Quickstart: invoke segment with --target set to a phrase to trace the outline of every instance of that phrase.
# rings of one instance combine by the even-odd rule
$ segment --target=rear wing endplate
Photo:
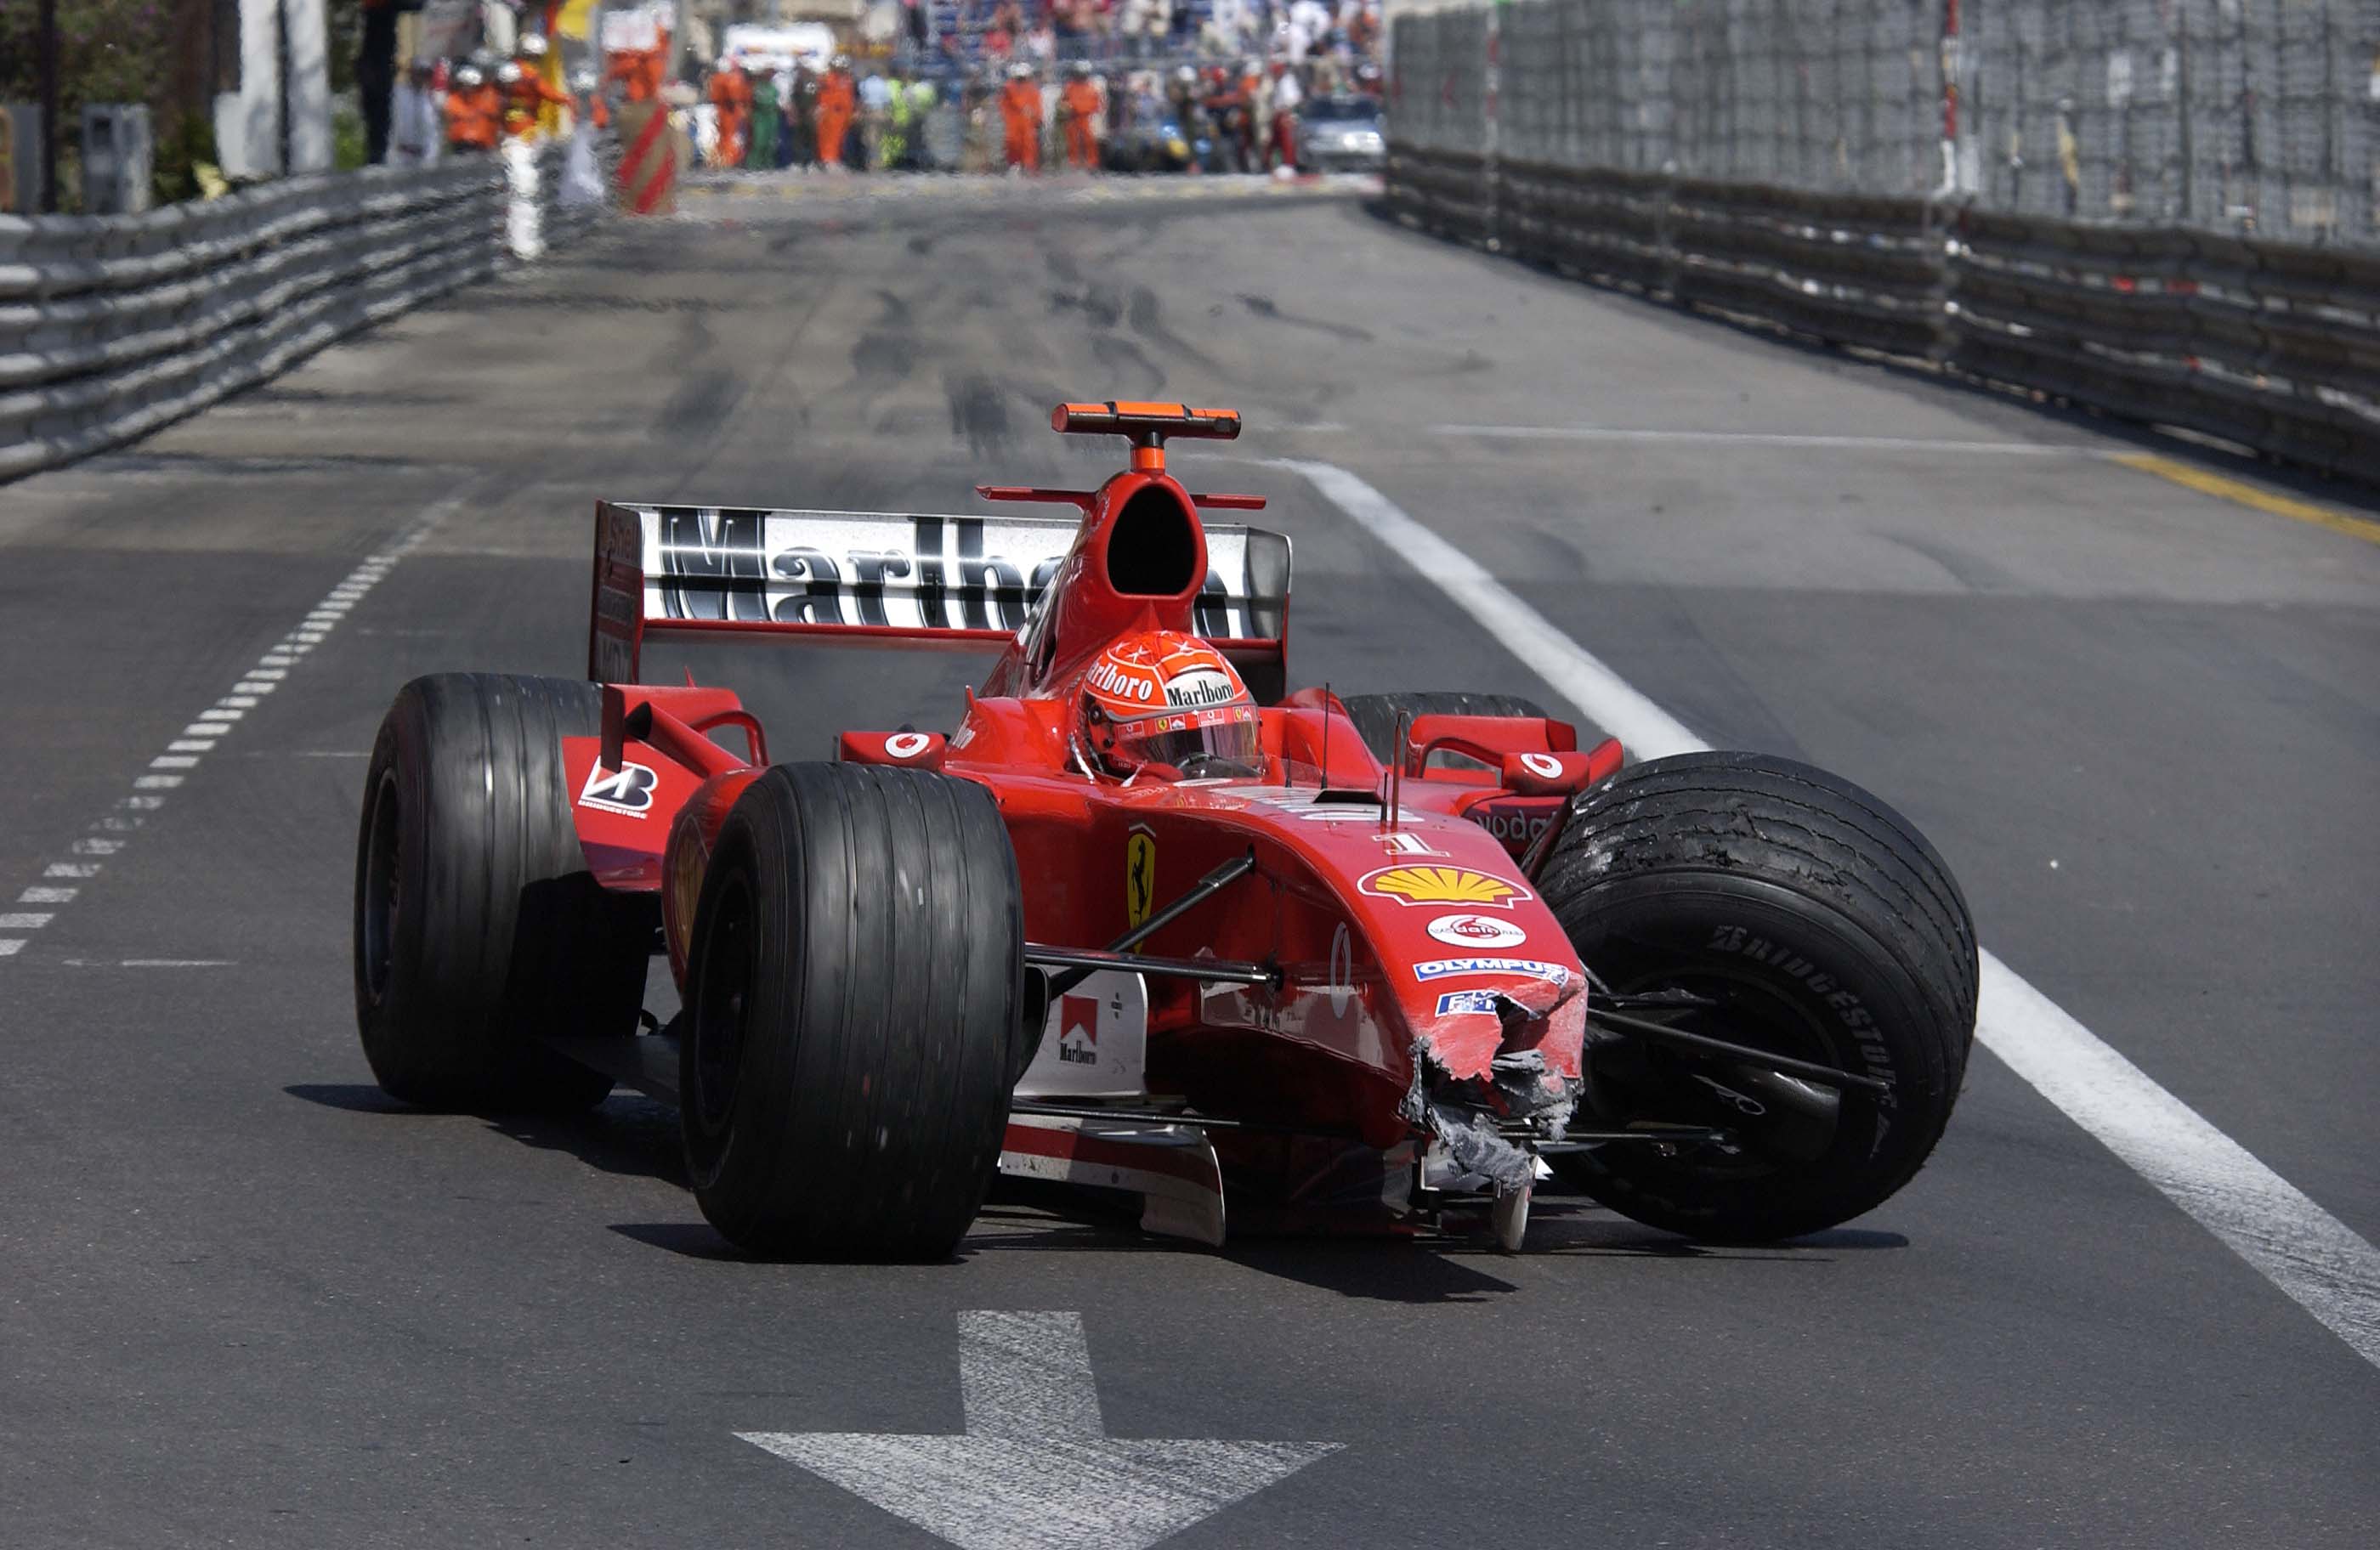
[[[856,644],[996,649],[1016,637],[1075,540],[1076,517],[944,515],[633,504],[598,503],[589,673],[597,682],[635,684],[648,636],[737,632],[804,636]],[[1196,607],[1196,631],[1237,660],[1278,665],[1283,654],[1290,566],[1290,541],[1281,534],[1238,525],[1206,525],[1209,569]]]

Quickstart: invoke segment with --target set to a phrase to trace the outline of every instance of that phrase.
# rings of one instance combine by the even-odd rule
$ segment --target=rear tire
[[[1658,1014],[1685,1029],[1891,1081],[1888,1096],[1799,1082],[1742,1062],[1682,1051],[1635,1035],[1590,1040],[1587,1102],[1599,1124],[1653,1121],[1724,1126],[1738,1137],[1738,1151],[1621,1143],[1551,1159],[1558,1174],[1613,1209],[1653,1226],[1712,1240],[1765,1241],[1815,1232],[1874,1208],[1914,1176],[1943,1132],[1954,1106],[1974,1028],[1977,969],[1975,936],[1963,897],[1933,847],[1893,809],[1850,782],[1790,760],[1740,753],[1699,753],[1648,761],[1579,797],[1538,882],[1584,963],[1618,994],[1681,988],[1720,1003],[1706,1011]]]
[[[534,1042],[537,1035],[633,1034],[641,1002],[653,925],[645,902],[606,894],[590,876],[573,822],[560,739],[599,732],[600,695],[593,684],[496,674],[441,674],[416,679],[400,690],[379,732],[368,772],[358,840],[354,920],[354,977],[358,1026],[366,1057],[380,1085],[395,1098],[438,1109],[574,1111],[601,1101],[612,1082]]]
[[[1541,719],[1548,713],[1526,697],[1509,695],[1447,691],[1407,691],[1394,693],[1344,696],[1340,701],[1375,757],[1384,765],[1394,763],[1397,720],[1401,712],[1417,718],[1424,715],[1494,716]]]
[[[692,1181],[705,1218],[739,1247],[761,1256],[907,1261],[948,1258],[980,1208],[1003,1138],[1024,1003],[1022,904],[1014,851],[991,794],[977,784],[922,771],[823,763],[775,766],[746,790],[727,817],[705,874],[694,930],[681,1056],[681,1119]]]

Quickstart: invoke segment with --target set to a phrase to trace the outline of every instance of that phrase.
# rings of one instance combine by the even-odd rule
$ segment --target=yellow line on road
[[[2243,481],[2228,478],[2187,463],[2149,453],[2116,454],[2110,460],[2217,498],[2225,499],[2265,512],[2317,525],[2371,542],[2380,543],[2380,521],[2349,515],[2328,507],[2280,495]]]

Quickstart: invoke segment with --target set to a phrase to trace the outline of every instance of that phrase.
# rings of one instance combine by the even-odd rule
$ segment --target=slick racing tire
[[[636,1032],[653,932],[652,910],[641,901],[607,894],[591,878],[574,827],[560,739],[600,732],[600,690],[586,682],[494,674],[443,674],[418,678],[401,689],[380,728],[368,772],[358,842],[354,918],[354,981],[364,1053],[380,1085],[394,1097],[442,1110],[572,1112],[602,1100],[611,1081],[537,1044],[538,1035],[625,1035]]]
[[[1446,691],[1411,691],[1344,696],[1340,701],[1375,757],[1384,765],[1394,763],[1397,722],[1401,712],[1415,718],[1426,715],[1449,715],[1543,718],[1548,713],[1527,698],[1510,695]]]
[[[761,1257],[924,1262],[948,1258],[978,1213],[1002,1149],[1024,1008],[1023,912],[1015,857],[992,795],[979,785],[924,771],[802,762],[774,767],[747,788],[726,817],[704,877],[693,932],[681,1053],[681,1120],[692,1183],[705,1218],[738,1247]]]
[[[1682,1234],[1715,1241],[1767,1241],[1816,1232],[1872,1209],[1912,1178],[1941,1136],[1959,1091],[1975,1021],[1978,951],[1965,900],[1933,847],[1894,809],[1849,782],[1794,761],[1744,753],[1695,753],[1642,763],[1579,797],[1537,883],[1585,964],[1619,997],[1681,991],[1716,1004],[1676,1011],[1639,1002],[1625,1014],[1888,1081],[1889,1096],[1806,1082],[1604,1025],[1590,1031],[1587,1106],[1600,1127],[1655,1122],[1718,1127],[1731,1133],[1727,1146],[1620,1143],[1549,1159],[1564,1180],[1626,1217]]]

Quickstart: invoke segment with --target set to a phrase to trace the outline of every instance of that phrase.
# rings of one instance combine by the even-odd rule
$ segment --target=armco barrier
[[[1873,348],[2129,418],[2203,432],[2331,472],[2380,481],[2380,0],[1440,0],[1392,21],[1386,203],[1401,218],[1538,263],[1838,344]]]
[[[1968,210],[1958,222],[1958,243],[1949,259],[1953,366],[1973,375],[2047,393],[2132,418],[2183,427],[2330,472],[2380,483],[2380,253],[2249,240],[2203,231],[2100,226]]]
[[[1808,337],[1925,359],[1962,375],[2036,391],[2128,418],[2190,429],[2325,471],[2380,483],[2380,252],[2258,241],[2197,230],[2087,224],[1985,212],[1948,200],[1826,192],[1506,162],[1488,169],[1475,156],[1391,143],[1385,191],[1389,211],[1447,236],[1685,305],[1766,321]]]
[[[136,438],[276,373],[332,341],[493,272],[525,228],[540,249],[584,226],[589,207],[565,205],[564,145],[547,145],[528,160],[526,185],[516,188],[497,158],[457,159],[430,169],[376,169],[296,176],[206,203],[180,205],[131,217],[0,217],[0,480],[72,460]]]

